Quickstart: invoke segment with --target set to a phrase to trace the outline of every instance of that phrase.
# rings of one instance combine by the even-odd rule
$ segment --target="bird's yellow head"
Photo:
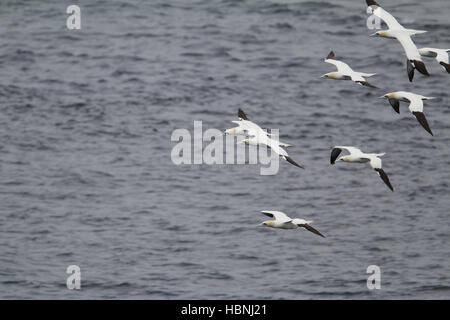
[[[268,221],[264,221],[262,224],[263,226],[272,227],[274,226],[274,221],[270,220],[266,220]]]
[[[395,97],[395,93],[393,92],[389,93],[388,93],[384,95],[379,97],[379,98],[383,98],[394,99]]]
[[[341,158],[342,160],[342,161],[346,162],[350,161],[350,156],[346,155],[348,156],[345,156]]]
[[[386,30],[380,30],[382,31],[378,31],[370,35],[370,36],[375,37],[389,37],[387,38],[391,37],[388,35]]]
[[[225,129],[225,134],[232,135],[236,134],[236,129],[238,128],[231,128],[226,130]]]
[[[337,72],[330,72],[328,73],[327,73],[321,76],[321,78],[328,78],[333,79],[337,78],[336,73]]]

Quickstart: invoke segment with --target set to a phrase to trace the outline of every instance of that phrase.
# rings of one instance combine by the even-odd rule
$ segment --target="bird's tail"
[[[371,77],[377,74],[375,73],[365,73],[359,72],[358,74],[362,76],[363,77]]]
[[[287,143],[279,142],[279,146],[284,147],[291,147],[292,145]]]
[[[428,32],[424,30],[423,30],[407,29],[406,31],[411,35],[422,34]]]
[[[313,220],[305,220],[307,224],[313,223]]]
[[[375,154],[375,156],[380,157],[384,156],[386,153],[379,153]]]

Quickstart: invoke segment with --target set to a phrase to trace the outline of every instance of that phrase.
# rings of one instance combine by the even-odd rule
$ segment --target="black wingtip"
[[[430,75],[427,70],[425,65],[422,61],[416,60],[414,60],[414,66],[418,71],[424,75],[429,76],[431,76]]]
[[[272,213],[264,212],[260,212],[263,214],[271,218],[274,218],[274,215]]]
[[[413,115],[417,118],[418,122],[422,125],[425,130],[433,136],[434,136],[430,128],[426,118],[423,112],[413,112]]]
[[[407,71],[408,77],[410,82],[412,82],[412,81],[414,77],[414,67],[410,61],[408,59],[407,61]]]
[[[239,108],[238,113],[238,117],[244,120],[249,120],[247,116],[243,110]]]
[[[450,64],[444,63],[446,62],[441,61],[440,63],[445,69],[449,74],[450,72]]]
[[[376,168],[375,171],[378,172],[379,175],[384,182],[389,188],[393,193],[394,191],[394,189],[391,184],[389,178],[383,169],[379,168]]]
[[[335,55],[333,51],[331,51],[326,58],[327,59],[334,59]]]
[[[325,236],[316,229],[311,226],[307,224],[302,224],[304,225],[299,225],[305,228],[307,230],[311,232],[324,238],[326,238]]]
[[[388,99],[390,103],[394,110],[398,113],[400,113],[400,105],[399,100],[391,98]]]
[[[283,157],[290,163],[293,165],[303,169],[305,168],[301,165],[297,163],[291,158],[288,156]]]
[[[337,158],[340,154],[342,150],[339,148],[333,148],[332,153],[331,151],[330,164],[333,165],[334,165]]]
[[[373,88],[377,88],[377,87],[373,85],[366,81],[355,81],[358,83],[364,86],[370,87]]]
[[[366,0],[367,6],[379,6],[377,2],[373,0]]]

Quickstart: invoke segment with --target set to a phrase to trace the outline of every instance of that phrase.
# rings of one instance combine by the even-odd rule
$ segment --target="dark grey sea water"
[[[413,84],[407,80],[403,50],[395,40],[368,37],[366,1],[266,1],[262,0],[140,1],[6,1],[0,3],[0,298],[55,299],[196,299],[450,299],[449,227],[450,189],[450,77],[432,58],[424,58],[432,77],[426,78],[417,73]],[[293,144],[289,154],[307,167],[303,171],[283,161],[277,176],[261,176],[257,165],[174,165],[169,155],[175,144],[169,140],[174,129],[185,128],[192,131],[194,120],[203,121],[203,128],[230,129],[240,106],[263,128],[280,128],[282,140]],[[416,0],[378,1],[408,27],[429,31],[413,38],[418,46],[450,48],[450,3],[446,0],[422,1]],[[329,165],[329,154],[333,145],[355,145],[368,152],[387,152],[382,162],[396,190],[393,194],[367,165]],[[439,98],[425,103],[425,113],[435,136],[427,134],[402,103],[399,116],[380,95],[401,89]],[[357,70],[378,73],[370,81],[381,89],[364,88],[350,82],[319,79],[321,75],[334,69],[322,61],[330,50]],[[255,227],[265,219],[260,210],[281,210],[293,216],[315,220],[313,225],[328,237],[324,239],[302,230],[281,230]],[[66,7],[71,4],[81,5],[81,30],[66,29]],[[381,269],[381,289],[371,291],[366,288],[366,267],[377,264]],[[66,289],[66,267],[73,264],[81,267],[81,290]]]

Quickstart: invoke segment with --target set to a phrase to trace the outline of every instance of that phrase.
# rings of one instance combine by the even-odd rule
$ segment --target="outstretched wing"
[[[325,238],[325,236],[319,232],[319,231],[308,224],[300,224],[297,226],[302,227],[311,232],[315,234]]]
[[[423,100],[418,96],[417,96],[412,95],[405,98],[410,101],[410,103],[408,107],[411,112],[423,112]]]
[[[238,117],[243,120],[249,120],[247,116],[242,109],[239,109],[238,112]]]
[[[412,40],[410,35],[406,32],[402,32],[397,34],[396,39],[399,41],[403,48],[405,52],[408,59],[408,60],[413,61],[422,61],[420,54],[416,46]]]
[[[426,131],[432,135],[433,135],[427,120],[423,112],[423,97],[416,95],[407,98],[410,102],[409,109]]]
[[[338,148],[347,150],[349,153],[354,154],[361,153],[363,152],[359,149],[355,147],[349,146],[336,146],[333,148]]]
[[[391,14],[382,8],[373,0],[366,0],[367,5],[372,8],[373,12],[373,14],[383,20],[389,28],[394,30],[399,29],[405,29]]]
[[[293,220],[284,213],[279,211],[261,211],[262,213],[271,218],[280,222],[285,222]]]
[[[380,177],[384,182],[390,189],[392,191],[394,191],[394,189],[391,184],[388,176],[382,168],[376,168],[375,170],[379,175]]]
[[[443,62],[447,64],[449,63],[449,58],[448,53],[446,50],[442,49],[433,49],[433,51],[436,55],[435,58],[439,63]]]
[[[344,62],[332,59],[326,59],[324,60],[327,64],[328,63],[335,65],[337,69],[337,71],[345,75],[349,75],[354,73],[352,69],[345,63]]]
[[[370,154],[370,163],[371,167],[375,170],[383,181],[391,190],[391,191],[395,191],[394,190],[390,182],[389,178],[385,172],[382,168],[382,160],[377,156],[372,154],[371,156]]]
[[[415,116],[418,121],[426,131],[432,135],[434,135],[433,134],[426,118],[423,112],[412,111],[413,115]]]
[[[340,148],[336,148],[336,147],[332,149],[330,160],[330,164],[335,164],[335,162],[338,157],[342,151],[342,149]]]
[[[377,88],[377,87],[364,80],[354,80],[355,77],[352,77],[352,80],[357,83],[363,86],[366,86],[372,88]],[[359,78],[358,76],[357,78]]]
[[[299,164],[292,159],[292,158],[288,156],[284,156],[284,157],[286,160],[287,161],[293,165],[298,167],[304,169],[304,166]]]
[[[390,98],[389,97],[389,102],[393,108],[397,113],[400,113],[400,103],[398,99]]]
[[[381,169],[382,167],[382,161],[378,156],[371,154],[373,155],[368,155],[368,159],[370,160],[370,166],[374,169]]]

